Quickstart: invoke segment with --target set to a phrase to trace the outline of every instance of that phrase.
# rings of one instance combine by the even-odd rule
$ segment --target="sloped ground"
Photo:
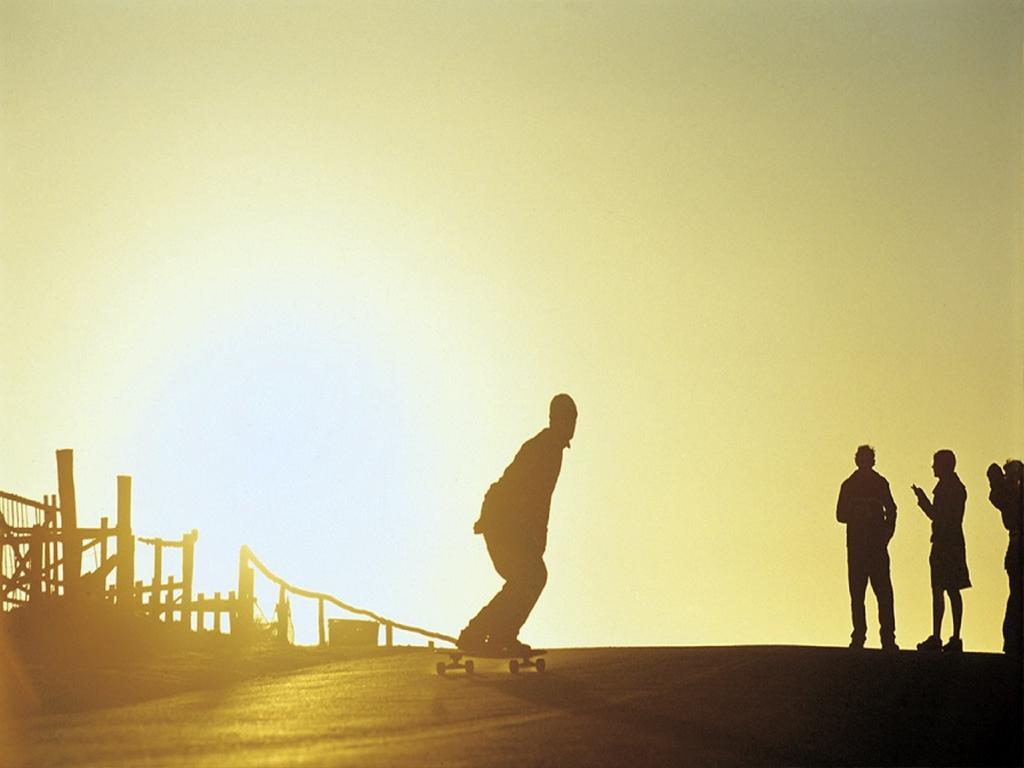
[[[131,705],[36,716],[7,723],[10,746],[0,754],[3,766],[251,766],[710,765],[1012,765],[1022,763],[1021,667],[1016,661],[998,655],[970,654],[954,658],[796,647],[558,649],[548,654],[548,672],[511,675],[500,661],[480,661],[475,677],[454,671],[441,678],[432,671],[436,657],[424,650],[354,659],[333,659],[325,653],[308,659],[325,663],[241,680],[213,678],[208,687]]]
[[[189,632],[179,625],[166,624],[151,617],[121,614],[107,602],[86,602],[78,605],[56,600],[49,605],[2,615],[0,626],[0,716],[8,709],[23,715],[67,712],[131,704],[197,689],[223,687],[262,675],[286,671],[339,659],[342,654],[309,647],[284,646],[263,635],[243,645],[224,635]],[[347,652],[349,658],[386,653],[385,648]]]

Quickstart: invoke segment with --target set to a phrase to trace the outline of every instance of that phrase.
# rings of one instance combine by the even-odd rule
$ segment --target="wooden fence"
[[[346,603],[329,594],[296,587],[274,573],[245,545],[240,550],[237,592],[192,595],[198,530],[192,530],[176,540],[136,537],[132,530],[132,477],[123,475],[117,477],[117,517],[112,528],[107,517],[101,517],[99,527],[79,527],[75,495],[72,450],[57,450],[58,493],[38,501],[0,490],[0,617],[14,609],[57,598],[81,598],[106,599],[127,611],[151,615],[165,622],[198,631],[206,630],[209,617],[213,632],[226,632],[244,639],[258,632],[254,583],[256,570],[278,587],[278,598],[270,628],[281,642],[291,642],[291,597],[317,601],[319,645],[328,644],[325,610],[328,605],[371,619],[384,627],[386,646],[392,646],[394,629],[455,644],[453,637],[395,621]],[[151,582],[135,581],[137,546],[153,547],[153,572]],[[168,550],[181,550],[181,575],[165,574],[164,554]],[[91,555],[94,568],[83,573],[83,555]]]
[[[136,538],[132,530],[132,477],[123,475],[117,477],[117,515],[115,525],[111,527],[108,517],[100,517],[99,527],[80,527],[77,522],[72,450],[57,450],[58,495],[45,495],[41,502],[0,490],[0,607],[3,612],[53,598],[88,598],[105,599],[131,611],[155,615],[165,620],[191,623],[194,547],[199,534],[194,530],[176,541]],[[136,543],[154,546],[154,574],[151,584],[135,580]],[[162,555],[166,547],[182,548],[182,576],[163,576]],[[94,567],[83,572],[83,563],[91,559]]]
[[[85,595],[103,595],[107,593],[106,581],[115,568],[117,579],[109,598],[125,606],[133,605],[134,543],[131,528],[131,477],[118,476],[118,515],[115,527],[110,527],[108,517],[101,518],[99,527],[78,527],[73,472],[73,454],[71,450],[58,450],[57,454],[58,495],[44,495],[42,502],[0,490],[0,606],[5,612],[32,602],[53,597],[77,597]],[[94,570],[82,573],[83,554],[91,552],[96,566]]]

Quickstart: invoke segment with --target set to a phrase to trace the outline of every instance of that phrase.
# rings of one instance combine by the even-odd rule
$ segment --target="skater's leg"
[[[503,631],[503,625],[507,623],[504,617],[509,613],[507,606],[510,601],[510,590],[509,577],[514,571],[514,549],[508,536],[497,533],[488,532],[484,536],[489,555],[498,574],[505,579],[505,583],[492,599],[474,616],[460,634],[459,643],[460,647],[482,645],[488,638]]]
[[[514,584],[508,605],[508,612],[505,617],[504,636],[510,641],[515,641],[518,637],[519,631],[530,615],[547,581],[547,569],[541,557],[535,557],[523,561],[510,582]]]
[[[485,609],[485,621],[491,641],[497,646],[514,644],[517,639],[519,630],[529,615],[546,583],[547,573],[542,557],[542,550],[531,537],[516,529],[502,537],[486,536],[488,548],[496,569],[505,580],[504,586]]]

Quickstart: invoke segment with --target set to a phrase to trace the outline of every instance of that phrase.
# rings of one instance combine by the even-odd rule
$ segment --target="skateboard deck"
[[[475,673],[474,659],[489,659],[508,660],[508,668],[511,674],[517,674],[521,669],[534,667],[540,674],[546,670],[546,663],[542,656],[548,652],[544,649],[533,649],[527,653],[471,653],[459,648],[450,649],[435,649],[435,654],[449,657],[448,663],[442,660],[437,662],[435,669],[438,675],[443,675],[448,671],[454,669],[464,669],[469,676]]]

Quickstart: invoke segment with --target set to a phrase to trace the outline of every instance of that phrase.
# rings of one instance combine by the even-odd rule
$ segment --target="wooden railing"
[[[393,646],[393,633],[395,629],[455,644],[456,638],[424,628],[398,622],[366,609],[351,605],[329,594],[301,588],[290,583],[270,570],[247,546],[242,546],[240,553],[239,601],[244,605],[252,603],[253,587],[253,567],[279,587],[277,614],[279,622],[285,622],[291,613],[288,604],[288,594],[317,601],[318,609],[318,642],[322,646],[327,644],[325,606],[330,604],[350,613],[367,617],[384,627],[387,647]],[[278,637],[287,637],[287,630],[282,625],[278,632]],[[238,615],[252,617],[252,612],[243,608]],[[245,627],[241,624],[240,628],[244,633]]]
[[[191,626],[192,620],[192,600],[195,554],[195,545],[198,539],[198,531],[194,529],[189,533],[184,534],[180,540],[138,537],[136,542],[153,547],[153,579],[149,586],[138,580],[135,585],[135,595],[137,603],[144,612],[164,618],[168,621],[185,623]],[[182,575],[178,582],[170,575],[165,582],[163,570],[163,556],[165,549],[180,549],[182,553]]]

